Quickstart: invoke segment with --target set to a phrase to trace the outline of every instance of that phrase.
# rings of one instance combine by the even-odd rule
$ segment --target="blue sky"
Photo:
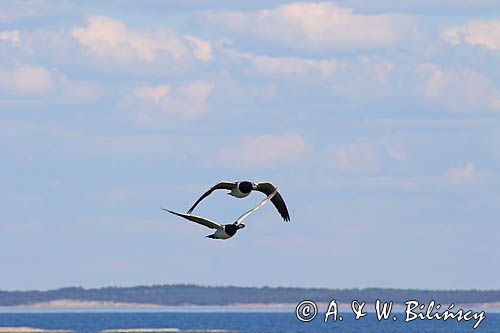
[[[500,266],[493,263],[500,253],[500,8],[497,1],[365,1],[349,0],[333,2],[245,1],[109,1],[105,4],[37,0],[4,2],[0,10],[0,224],[0,289],[44,289],[76,285],[87,287],[169,283],[259,286],[442,288],[499,289]],[[165,214],[159,206],[184,212],[213,183],[220,180],[268,180],[276,184],[288,204],[292,221],[285,225],[270,204],[247,219],[247,228],[228,241],[206,240],[209,230]],[[201,203],[196,213],[228,224],[264,197],[257,193],[244,200],[236,200],[219,191]]]

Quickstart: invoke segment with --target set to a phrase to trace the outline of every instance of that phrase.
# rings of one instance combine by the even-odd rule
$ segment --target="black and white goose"
[[[189,214],[180,213],[172,211],[162,208],[164,210],[172,214],[179,216],[207,227],[216,230],[214,234],[206,236],[207,238],[218,239],[228,239],[234,236],[237,231],[245,227],[246,225],[241,222],[252,213],[264,205],[277,194],[276,190],[273,192],[252,209],[246,212],[237,219],[234,223],[230,224],[223,225],[218,223],[202,217]]]
[[[214,191],[220,189],[225,189],[231,191],[227,194],[237,198],[243,198],[249,195],[254,190],[264,193],[268,196],[276,190],[276,188],[271,182],[261,182],[255,183],[247,181],[232,182],[220,181],[203,194],[188,211],[189,215],[200,202]],[[279,192],[276,192],[276,194],[271,200],[274,205],[280,214],[284,221],[290,221],[290,217],[285,203]]]

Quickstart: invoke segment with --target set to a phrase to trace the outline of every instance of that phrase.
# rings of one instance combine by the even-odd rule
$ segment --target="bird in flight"
[[[247,181],[232,182],[224,181],[220,181],[204,193],[193,205],[187,212],[189,215],[200,202],[214,191],[220,189],[225,189],[231,191],[227,194],[237,198],[243,198],[249,195],[253,190],[261,192],[268,196],[276,191],[275,195],[272,197],[271,201],[274,205],[285,222],[290,221],[290,218],[287,207],[282,197],[273,184],[269,182],[259,182],[255,183]]]
[[[237,231],[245,227],[245,225],[241,222],[252,213],[264,205],[271,200],[277,193],[276,189],[263,200],[257,205],[253,208],[242,215],[232,224],[227,224],[223,225],[218,223],[202,217],[189,214],[180,213],[169,210],[162,208],[164,210],[172,214],[179,216],[196,223],[203,225],[216,231],[213,234],[206,236],[207,238],[218,239],[228,239],[234,236]]]

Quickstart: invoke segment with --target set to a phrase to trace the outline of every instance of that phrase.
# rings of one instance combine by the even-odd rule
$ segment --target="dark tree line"
[[[334,299],[338,302],[344,302],[349,303],[353,300],[365,301],[372,304],[376,299],[398,303],[403,303],[408,300],[415,300],[426,303],[432,300],[442,304],[457,303],[469,303],[500,302],[500,290],[424,290],[373,288],[361,289],[335,289],[268,287],[257,288],[253,287],[208,287],[192,285],[154,285],[152,286],[122,287],[108,287],[96,289],[86,289],[79,287],[74,287],[45,291],[0,291],[0,305],[5,306],[30,304],[62,299],[88,301],[107,301],[156,304],[161,305],[219,305],[259,303],[297,303],[306,299],[318,302],[328,302]]]

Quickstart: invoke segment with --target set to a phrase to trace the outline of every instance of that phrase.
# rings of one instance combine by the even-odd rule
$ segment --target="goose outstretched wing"
[[[278,191],[271,200],[274,205],[282,217],[285,222],[290,221],[290,218],[287,207],[282,197]],[[258,182],[260,183],[256,183],[256,190],[261,192],[269,196],[272,193],[276,190],[276,188],[272,183],[268,182]]]
[[[205,226],[212,229],[219,229],[223,227],[222,225],[215,222],[199,216],[188,214],[180,213],[163,208],[161,209],[164,210],[170,213],[184,218],[191,221]]]
[[[237,219],[234,223],[235,225],[239,225],[242,221],[252,213],[267,203],[277,194],[277,190],[276,190],[269,195],[252,209],[246,212]]]
[[[202,200],[208,196],[214,191],[219,189],[223,189],[230,190],[237,184],[234,182],[220,181],[204,193],[193,205],[188,211],[187,213],[190,214],[194,209]]]

